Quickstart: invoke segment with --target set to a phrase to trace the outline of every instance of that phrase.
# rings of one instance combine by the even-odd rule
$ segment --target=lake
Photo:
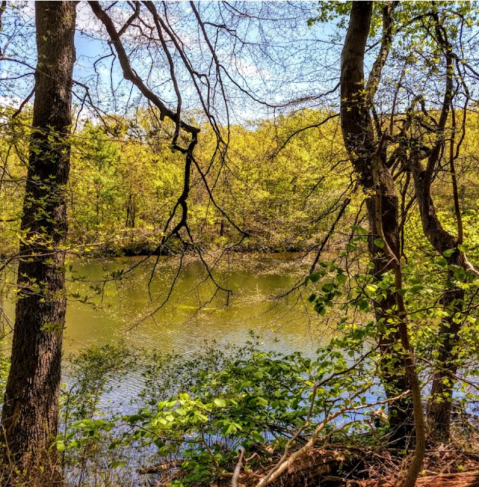
[[[299,254],[228,254],[215,265],[215,260],[210,258],[210,270],[216,284],[209,278],[204,264],[198,258],[188,257],[153,258],[135,257],[70,262],[71,270],[67,276],[69,296],[66,324],[64,349],[66,356],[85,347],[123,341],[132,346],[182,354],[187,354],[196,350],[206,341],[217,341],[219,346],[226,343],[244,344],[252,330],[264,338],[264,346],[285,352],[301,350],[309,354],[330,337],[325,319],[316,314],[307,300],[309,294],[307,289],[278,298],[289,291],[303,276],[308,267]],[[12,319],[14,305],[4,307]],[[230,295],[218,287],[232,291]]]
[[[69,297],[65,334],[65,358],[91,345],[112,344],[121,340],[134,347],[176,353],[185,356],[198,350],[206,342],[216,341],[219,348],[230,343],[241,345],[250,339],[250,330],[261,336],[264,348],[286,353],[300,350],[307,355],[312,355],[319,345],[329,341],[332,333],[326,318],[318,315],[307,299],[311,292],[300,285],[300,291],[287,293],[304,279],[311,264],[296,254],[282,254],[260,255],[230,254],[214,266],[214,259],[210,259],[214,282],[209,278],[204,264],[195,258],[162,258],[155,265],[156,259],[122,258],[70,262],[71,269],[67,275]],[[141,370],[132,370],[118,380],[114,380],[112,386],[100,399],[100,417],[110,411],[123,414],[133,414],[143,405],[140,393],[145,385]],[[104,472],[105,475],[126,476],[131,485],[146,485],[148,481],[136,473],[139,465],[154,463],[157,459],[154,446],[141,449],[126,448],[110,455],[123,455],[124,467]],[[67,478],[76,486],[84,473],[77,467],[66,471]],[[69,389],[68,366],[64,370],[64,379]],[[13,304],[7,305],[8,314],[13,315]],[[97,466],[91,466],[92,477],[95,473]],[[229,297],[221,288],[231,290]]]

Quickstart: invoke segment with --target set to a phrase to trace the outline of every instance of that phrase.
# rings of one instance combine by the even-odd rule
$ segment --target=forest
[[[0,485],[7,487],[207,487],[313,487],[471,487],[479,485],[479,61],[479,5],[473,1],[49,1],[0,1]]]

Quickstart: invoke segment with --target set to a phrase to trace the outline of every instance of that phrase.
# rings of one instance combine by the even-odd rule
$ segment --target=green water
[[[135,347],[185,354],[195,351],[206,341],[217,341],[219,346],[228,342],[240,344],[248,340],[251,329],[262,337],[265,348],[273,348],[285,352],[301,350],[307,353],[313,351],[331,335],[323,318],[316,315],[307,299],[309,291],[295,292],[281,298],[277,297],[288,292],[301,278],[308,267],[297,254],[256,255],[234,254],[224,258],[217,264],[209,257],[210,269],[216,284],[210,279],[203,263],[193,258],[161,258],[154,270],[155,258],[120,258],[108,260],[70,261],[72,271],[67,274],[67,286],[69,294],[66,322],[64,351],[66,356],[87,346],[113,343],[122,340]],[[12,320],[14,307],[11,303],[4,308]],[[112,280],[112,272],[117,274],[123,270],[124,278]],[[230,290],[230,296],[218,287]],[[12,274],[10,282],[16,281]]]
[[[261,256],[234,254],[222,260],[211,272],[218,285],[232,291],[229,297],[212,282],[203,264],[192,258],[186,259],[179,270],[180,259],[176,258],[162,259],[153,270],[155,259],[132,258],[70,262],[72,269],[67,275],[68,302],[64,346],[64,355],[67,363],[70,355],[92,345],[112,344],[121,340],[134,347],[186,355],[195,352],[207,342],[217,341],[218,348],[228,343],[242,344],[250,339],[250,330],[260,335],[263,347],[287,353],[298,350],[311,355],[320,344],[329,340],[331,334],[324,317],[317,316],[308,300],[309,291],[302,286],[302,293],[294,292],[280,299],[278,295],[287,293],[303,278],[309,267],[298,255],[284,254]],[[124,409],[128,398],[134,399],[142,387],[143,380],[139,371],[131,371],[105,398],[105,404],[112,401]],[[11,321],[14,317],[14,307],[12,301],[4,308]],[[14,288],[15,276],[11,270],[6,287]],[[111,273],[118,274],[121,269],[125,274],[121,280],[111,280]],[[81,302],[85,296],[89,297],[86,303]],[[165,305],[158,309],[168,296]]]
[[[203,263],[193,259],[181,262],[178,258],[161,259],[153,271],[155,259],[132,258],[72,263],[73,272],[68,275],[68,290],[74,295],[69,298],[65,335],[65,353],[72,352],[89,345],[110,343],[120,340],[134,346],[184,354],[195,350],[206,341],[216,340],[220,346],[226,342],[245,343],[250,329],[264,337],[265,347],[286,351],[298,350],[313,351],[329,334],[325,326],[314,312],[307,300],[308,292],[292,293],[286,297],[277,298],[293,287],[301,277],[305,267],[297,255],[278,254],[270,256],[254,256],[232,255],[213,266],[212,274],[216,284],[210,279]],[[125,271],[123,279],[111,281],[111,272]],[[218,287],[230,290],[230,296]],[[87,304],[80,301],[89,296]]]

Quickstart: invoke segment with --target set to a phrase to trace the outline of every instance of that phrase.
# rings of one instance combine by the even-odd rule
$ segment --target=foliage
[[[387,441],[387,424],[373,431],[368,409],[387,405],[378,389],[386,374],[408,377],[402,360],[383,365],[387,360],[411,351],[412,368],[420,375],[422,399],[444,404],[454,403],[467,411],[475,398],[479,334],[479,272],[453,256],[479,259],[477,160],[479,121],[474,94],[464,81],[467,74],[475,81],[478,72],[471,67],[471,41],[464,42],[464,29],[474,38],[477,32],[477,6],[476,2],[388,3],[374,2],[365,65],[371,64],[377,54],[377,79],[358,94],[362,97],[371,91],[371,135],[385,173],[390,173],[390,197],[398,199],[396,221],[401,246],[394,258],[399,273],[393,273],[384,259],[384,270],[374,273],[374,266],[389,244],[379,234],[389,215],[371,218],[371,202],[378,211],[384,189],[376,182],[360,191],[363,172],[353,173],[348,160],[357,158],[355,151],[345,152],[337,105],[322,102],[313,109],[294,110],[299,101],[273,119],[260,119],[227,126],[206,123],[204,114],[187,112],[188,121],[202,129],[195,151],[187,204],[190,247],[175,233],[162,253],[174,253],[189,247],[201,251],[213,249],[318,252],[309,261],[311,272],[295,289],[327,323],[336,325],[337,337],[311,357],[298,353],[286,355],[263,349],[257,340],[220,349],[214,344],[188,357],[133,352],[122,344],[91,348],[71,360],[62,397],[62,429],[56,443],[68,474],[82,483],[98,473],[106,478],[117,468],[131,465],[128,455],[134,450],[149,463],[179,461],[182,473],[172,485],[209,485],[233,470],[241,449],[249,460],[247,469],[270,468],[286,449],[296,449],[313,437],[320,445],[337,438],[366,445]],[[79,116],[72,138],[72,171],[69,186],[69,244],[53,251],[87,255],[156,253],[185,182],[185,157],[174,144],[175,125],[154,108],[137,108],[124,115],[111,114],[89,121]],[[26,228],[19,229],[28,157],[32,114],[28,103],[20,113],[2,105],[0,112],[1,197],[0,222],[2,272],[11,268]],[[451,247],[438,251],[424,227],[424,205],[418,209],[421,161],[428,158],[434,171],[428,217],[451,236]],[[309,24],[334,23],[333,39],[343,37],[353,2],[323,2]],[[142,372],[144,387],[131,404],[104,405],[124,375]],[[440,376],[447,389],[435,395],[430,392],[431,376]],[[391,40],[383,32],[383,15],[391,7]],[[116,282],[127,278],[124,271],[113,271],[106,279]],[[5,277],[0,292],[10,299],[10,277]],[[93,282],[87,292],[101,297],[102,285]],[[1,386],[9,363],[2,358],[0,365]],[[69,297],[88,303],[90,297],[76,292]],[[31,289],[37,294],[43,283],[31,282]],[[461,299],[448,301],[448,296],[459,290]],[[452,72],[450,100],[446,81]],[[371,235],[371,223],[377,225],[378,235]],[[218,142],[227,132],[228,144]],[[398,339],[404,325],[406,338]],[[370,225],[363,223],[369,210]]]
[[[316,221],[344,191],[348,173],[345,169],[343,149],[339,139],[337,119],[333,119],[319,128],[293,134],[306,124],[314,125],[331,115],[322,111],[305,111],[289,116],[282,116],[274,123],[266,121],[245,126],[234,126],[225,164],[209,170],[209,179],[222,181],[215,189],[215,198],[218,204],[238,226],[251,236],[242,243],[245,250],[291,251],[306,248],[328,224],[332,216]],[[180,193],[183,182],[183,159],[180,153],[171,153],[166,137],[167,123],[159,126],[152,111],[139,110],[129,118],[110,117],[107,127],[87,120],[72,138],[72,168],[69,186],[69,246],[78,254],[143,253],[156,249],[163,229]],[[189,220],[199,244],[216,247],[236,242],[239,237],[222,214],[210,204],[210,197],[200,184],[194,184],[190,196]],[[23,192],[20,183],[0,186],[0,197],[9,203],[1,208],[4,223],[0,228],[1,235],[11,243],[10,249],[2,248],[3,252],[15,253],[18,238],[19,210]],[[9,126],[4,126],[5,137],[0,142],[5,149],[15,143],[22,144],[25,139],[25,125],[29,123],[29,113],[25,112]],[[206,171],[215,148],[215,135],[205,124],[198,149],[198,163]],[[24,157],[19,152],[23,147],[10,152],[8,156],[9,175],[21,181],[25,174]],[[171,251],[177,251],[173,240],[169,245]],[[336,168],[336,177],[332,178],[331,166]]]
[[[347,338],[318,351],[311,358],[298,353],[288,355],[263,350],[256,336],[244,347],[232,345],[221,351],[214,343],[205,347],[188,359],[154,353],[143,362],[145,382],[143,391],[136,400],[144,404],[136,413],[122,416],[114,416],[107,420],[90,415],[68,426],[66,432],[58,441],[58,447],[67,454],[70,463],[88,445],[96,443],[97,451],[109,443],[107,451],[113,466],[121,466],[122,449],[128,445],[136,451],[150,452],[143,458],[148,462],[168,461],[177,458],[181,459],[182,479],[172,485],[208,485],[221,474],[233,470],[239,447],[246,449],[246,456],[258,453],[249,468],[268,462],[282,451],[291,436],[300,431],[298,442],[309,436],[319,422],[326,421],[321,441],[370,429],[374,418],[368,413],[377,396],[381,396],[374,383],[375,355],[371,354],[366,357],[360,355],[364,334],[351,333]],[[99,358],[98,351],[86,353],[75,361],[89,371]],[[333,413],[345,409],[335,422],[326,419]],[[344,347],[349,347],[349,356],[344,353]],[[92,385],[96,389],[97,380],[93,378]],[[356,368],[351,366],[359,358]],[[98,370],[106,370],[103,365]]]
[[[121,342],[116,345],[93,346],[71,357],[67,364],[66,383],[62,389],[61,396],[60,434],[57,439],[56,447],[63,455],[64,466],[67,470],[67,475],[79,480],[90,478],[98,473],[91,468],[99,458],[108,459],[108,449],[103,449],[108,438],[112,438],[111,427],[109,419],[111,411],[124,407],[122,402],[116,402],[110,405],[107,396],[120,386],[122,379],[128,374],[134,373],[137,366],[138,352],[126,346]],[[108,464],[108,469],[104,473],[108,479],[108,470],[123,463],[118,460],[116,465],[112,459]],[[68,446],[68,455],[64,454]],[[120,456],[118,451],[116,457]]]

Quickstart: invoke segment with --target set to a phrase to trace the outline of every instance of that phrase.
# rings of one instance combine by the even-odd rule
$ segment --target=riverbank
[[[195,246],[205,252],[225,252],[239,254],[282,254],[309,253],[317,247],[318,241],[311,239],[306,241],[286,242],[276,242],[269,240],[255,238],[233,239],[222,239],[218,240],[210,238],[198,239],[194,246],[190,244],[186,246],[173,237],[166,244],[160,245],[161,240],[158,236],[162,232],[131,231],[125,230],[110,236],[91,236],[87,239],[83,234],[70,239],[65,245],[65,251],[69,254],[80,258],[85,257],[94,258],[135,257],[158,256],[170,257],[186,253],[195,253]],[[0,250],[0,260],[14,260],[18,253],[18,249],[12,245],[4,245]]]
[[[157,236],[162,235],[160,231],[151,232],[142,230],[137,231],[125,230],[117,234],[104,238],[91,238],[87,240],[80,238],[70,241],[69,246],[79,255],[90,255],[98,257],[145,256],[151,255],[158,256],[169,256],[178,255],[185,252],[194,252],[194,248],[191,243],[186,246],[176,238],[170,238],[165,245],[160,245],[161,239]],[[314,240],[298,240],[291,242],[254,237],[237,238],[215,237],[211,235],[202,235],[194,243],[204,251],[222,251],[226,248],[228,252],[249,254],[254,253],[268,254],[309,252],[318,242]]]
[[[98,485],[99,478],[121,487],[142,485],[199,487],[216,486],[230,487],[235,474],[238,487],[256,487],[263,477],[273,473],[269,487],[318,486],[393,487],[409,462],[412,450],[410,444],[398,448],[389,442],[387,418],[376,415],[388,403],[370,381],[370,374],[375,361],[368,357],[351,369],[338,353],[341,349],[323,348],[310,358],[300,353],[286,354],[264,351],[256,338],[245,346],[231,345],[225,349],[207,345],[188,357],[146,353],[124,348],[97,348],[83,353],[73,362],[64,417],[69,419],[59,440],[60,449],[65,453],[65,468],[72,486],[80,475],[86,485]],[[429,443],[423,468],[416,486],[457,487],[476,486],[479,458],[478,416],[461,414],[454,415],[451,441],[447,446]],[[121,389],[125,371],[138,367],[144,380],[143,389],[136,394],[127,411],[108,401],[100,401],[101,395],[112,387]],[[307,381],[308,375],[317,377],[325,373],[320,393],[311,396],[315,386]],[[454,402],[455,411],[461,412],[460,404]],[[287,462],[283,454],[287,449],[289,454]]]

